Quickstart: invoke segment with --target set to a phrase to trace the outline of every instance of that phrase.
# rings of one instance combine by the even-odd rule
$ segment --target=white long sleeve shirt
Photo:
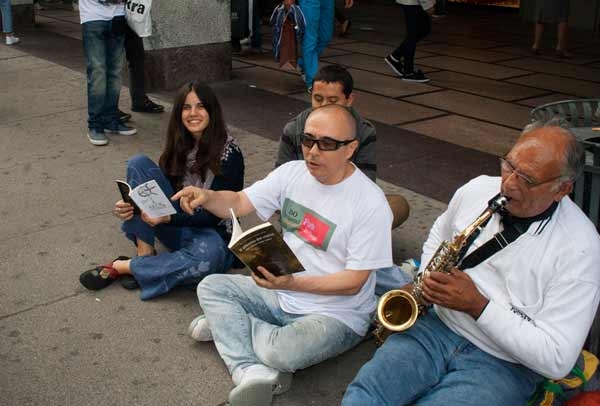
[[[465,270],[489,303],[477,320],[465,313],[437,306],[435,310],[440,318],[451,330],[467,339],[482,350],[504,360],[521,364],[548,378],[561,378],[570,372],[582,348],[600,301],[600,237],[591,222],[568,197],[563,197],[552,217],[532,223],[528,230],[515,241],[475,267]],[[450,240],[470,224],[485,208],[489,199],[496,195],[500,189],[500,177],[479,176],[471,181],[457,191],[446,210],[436,221],[424,246],[421,264],[424,268],[442,240]],[[495,214],[469,249],[469,253],[480,246],[501,230],[500,216]]]

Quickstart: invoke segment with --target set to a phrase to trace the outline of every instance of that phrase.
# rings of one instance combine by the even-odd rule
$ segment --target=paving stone
[[[512,55],[480,49],[476,49],[460,46],[455,46],[447,44],[430,44],[428,45],[418,46],[419,50],[435,54],[457,57],[474,60],[482,62],[492,62],[504,60],[513,57]]]
[[[364,55],[353,54],[341,56],[324,58],[323,57],[322,62],[340,64],[350,68],[355,68],[377,73],[386,74],[390,76],[396,76],[396,75],[385,62],[383,58]],[[430,72],[437,69],[429,69],[425,67],[423,70],[424,73]],[[420,61],[416,60],[416,65],[418,65]]]
[[[529,120],[529,109],[525,107],[505,102],[487,99],[479,96],[471,95],[451,90],[424,95],[408,97],[405,100],[411,101],[423,105],[444,110],[450,112],[469,117],[511,127],[515,129],[521,129]]]
[[[475,94],[487,97],[509,101],[542,94],[547,93],[547,91],[530,87],[516,85],[504,82],[456,72],[444,71],[428,73],[428,76],[431,80],[430,84],[441,87]]]
[[[483,49],[490,48],[501,45],[502,43],[489,38],[449,33],[439,33],[434,31],[426,38],[431,42],[438,42],[458,46],[464,46]]]
[[[19,57],[26,57],[30,55],[26,53],[19,50],[18,47],[14,46],[0,46],[0,62],[4,59],[9,59]]]
[[[399,78],[369,72],[357,69],[348,69],[354,80],[354,88],[394,98],[431,91],[440,89],[429,84],[413,83],[403,81]]]
[[[0,74],[4,75],[8,73],[19,73],[26,70],[32,71],[42,69],[51,69],[56,67],[56,64],[22,53],[16,53],[11,57],[4,60],[4,58],[0,59]],[[60,75],[60,70],[53,69],[55,70],[49,73],[54,73],[53,79]]]
[[[536,74],[525,77],[510,79],[509,82],[527,85],[557,92],[574,95],[579,97],[588,98],[598,97],[600,93],[600,84],[580,80],[554,76],[547,74]]]
[[[419,59],[419,64],[434,68],[449,70],[455,72],[463,73],[493,79],[502,79],[530,73],[529,71],[504,67],[495,64],[478,62],[459,58],[444,56],[437,56]]]
[[[246,81],[249,85],[259,87],[280,94],[287,94],[300,92],[306,88],[306,86],[298,74],[292,74],[277,70],[260,67],[253,67],[255,68],[239,69],[231,74],[236,78]]]
[[[555,93],[544,96],[536,97],[528,99],[520,100],[517,103],[531,107],[536,107],[545,104],[553,102],[571,99],[574,97],[564,94]]]
[[[334,45],[335,49],[339,49],[367,55],[376,56],[381,58],[385,57],[395,50],[396,46],[383,45],[363,42],[355,42],[346,44]],[[428,52],[422,52],[420,48],[416,50],[415,58],[417,59],[428,56],[431,56],[432,54]]]
[[[503,52],[509,54],[532,57],[530,44],[525,46],[501,46],[488,49],[491,51]],[[599,57],[584,55],[585,54],[579,55],[575,54],[573,58],[564,62],[573,65],[582,65],[596,61]],[[542,55],[537,55],[533,58],[543,61],[557,61],[554,48],[551,47],[541,48]]]
[[[538,60],[534,58],[525,58],[516,60],[502,62],[502,65],[525,69],[536,72],[551,74],[561,77],[566,77],[593,82],[600,82],[600,69],[584,66],[573,65],[558,61],[546,61],[542,63]]]
[[[356,97],[354,105],[357,110],[364,116],[377,121],[388,124],[397,124],[405,122],[419,120],[436,116],[445,113],[431,108],[423,107],[397,100],[371,94],[360,91],[356,91]]]
[[[250,67],[254,67],[256,65],[246,63],[236,59],[233,59],[232,62],[232,69],[237,69]]]
[[[401,125],[400,127],[457,145],[477,150],[498,156],[502,156],[508,152],[520,134],[520,131],[464,117],[454,115],[451,115],[418,122]]]

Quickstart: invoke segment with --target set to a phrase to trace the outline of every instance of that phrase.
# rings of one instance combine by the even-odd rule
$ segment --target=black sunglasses
[[[336,150],[345,145],[347,145],[357,140],[354,138],[349,140],[341,141],[325,136],[321,138],[317,138],[312,135],[313,134],[305,133],[302,136],[301,144],[307,148],[311,149],[314,145],[316,143],[319,150],[324,151],[331,151]]]

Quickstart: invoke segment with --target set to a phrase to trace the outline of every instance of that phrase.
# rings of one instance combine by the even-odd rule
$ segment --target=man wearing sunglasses
[[[353,117],[356,123],[356,141],[355,151],[351,158],[353,163],[368,177],[375,183],[377,166],[376,157],[376,130],[372,123],[362,118],[352,106],[354,101],[353,86],[353,78],[345,68],[339,65],[328,65],[319,70],[315,77],[311,97],[312,106],[299,114],[285,125],[280,141],[275,167],[290,161],[304,159],[305,125],[309,114],[316,109],[327,105],[334,104],[346,107]],[[377,284],[376,291],[379,295],[403,285],[408,277],[400,268],[394,265],[394,266],[377,270]],[[403,196],[396,194],[387,198],[393,211],[394,227],[398,227],[409,217],[409,204]]]
[[[392,214],[382,190],[350,162],[357,147],[354,119],[345,107],[329,105],[313,111],[307,119],[302,137],[303,161],[289,162],[275,169],[265,178],[240,192],[213,191],[187,187],[173,197],[181,199],[181,207],[188,213],[200,206],[219,217],[227,218],[231,207],[239,217],[254,212],[265,221],[277,211],[281,210],[283,237],[306,270],[292,275],[275,276],[262,266],[258,268],[262,275],[209,275],[198,286],[198,298],[204,314],[193,321],[189,329],[191,337],[201,342],[213,340],[232,377],[235,387],[229,394],[229,405],[269,405],[273,395],[285,392],[290,386],[292,373],[345,352],[360,342],[366,333],[376,305],[374,269],[392,266],[391,233]]]
[[[500,192],[508,199],[504,213],[494,214],[472,242],[451,273],[433,272],[423,280],[422,287],[423,298],[434,306],[406,331],[391,335],[368,363],[364,365],[345,393],[342,406],[383,404],[466,405],[524,405],[544,378],[559,379],[569,374],[578,359],[600,300],[600,237],[591,222],[568,196],[583,165],[583,149],[570,132],[554,125],[527,129],[507,155],[500,160],[500,177],[479,176],[456,191],[445,212],[437,219],[423,248],[421,272],[443,240],[449,241],[471,223],[487,205],[488,200]]]

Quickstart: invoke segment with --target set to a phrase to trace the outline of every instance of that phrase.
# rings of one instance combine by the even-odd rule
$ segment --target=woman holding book
[[[146,300],[163,294],[177,286],[195,288],[199,281],[208,274],[227,272],[233,261],[233,257],[227,247],[231,234],[231,219],[221,219],[200,208],[190,215],[180,209],[179,204],[175,203],[176,214],[150,219],[145,213],[135,214],[131,204],[118,200],[114,208],[114,214],[123,220],[122,229],[127,237],[135,243],[137,254],[135,258],[119,257],[110,263],[96,267],[81,274],[80,283],[89,290],[100,290],[118,278],[127,289],[141,287],[141,299]],[[211,88],[200,82],[193,82],[184,86],[176,95],[169,123],[165,147],[160,157],[158,165],[145,155],[137,155],[128,160],[127,181],[132,188],[153,178],[168,197],[185,187],[192,185],[214,190],[230,190],[239,191],[243,188],[244,163],[241,151],[227,132],[219,102]],[[157,253],[154,247],[155,238],[168,248],[169,252]]]

